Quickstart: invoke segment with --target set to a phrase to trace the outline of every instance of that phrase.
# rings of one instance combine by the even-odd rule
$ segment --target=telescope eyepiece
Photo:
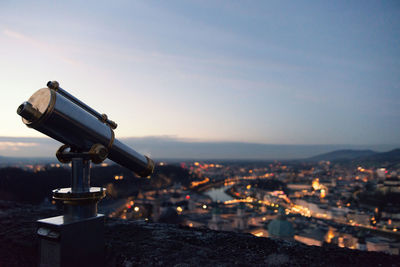
[[[42,113],[35,108],[33,107],[31,103],[26,101],[18,107],[17,112],[17,114],[24,118],[25,119],[30,122],[34,121],[40,118],[42,114]]]

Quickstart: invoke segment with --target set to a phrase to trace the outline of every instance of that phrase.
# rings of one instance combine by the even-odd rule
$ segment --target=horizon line
[[[167,141],[173,141],[187,143],[234,143],[251,144],[260,145],[293,146],[352,146],[400,146],[400,142],[398,143],[352,143],[292,143],[267,143],[250,141],[230,140],[201,140],[193,138],[182,137],[178,137],[169,135],[161,135],[157,136],[132,136],[118,137],[118,139],[163,139]],[[0,139],[5,138],[20,138],[35,139],[50,140],[58,142],[58,141],[49,137],[43,136],[38,137],[32,136],[0,136]]]

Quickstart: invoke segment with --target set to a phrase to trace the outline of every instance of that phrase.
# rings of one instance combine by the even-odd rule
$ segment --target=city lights
[[[122,175],[115,175],[114,178],[114,180],[120,180],[124,179],[124,176]]]
[[[176,209],[178,213],[178,214],[182,213],[183,210],[182,207],[178,206]]]

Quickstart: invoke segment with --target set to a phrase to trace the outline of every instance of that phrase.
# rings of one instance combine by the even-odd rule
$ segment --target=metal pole
[[[82,158],[73,158],[71,163],[72,165],[71,189],[72,193],[75,193],[88,192],[90,187],[90,161]]]

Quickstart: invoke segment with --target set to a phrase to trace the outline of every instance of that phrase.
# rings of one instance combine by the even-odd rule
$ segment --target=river
[[[208,196],[215,202],[221,201],[222,202],[234,199],[229,195],[224,192],[231,187],[232,186],[221,186],[223,187],[213,188],[204,192],[204,194],[206,194]]]

